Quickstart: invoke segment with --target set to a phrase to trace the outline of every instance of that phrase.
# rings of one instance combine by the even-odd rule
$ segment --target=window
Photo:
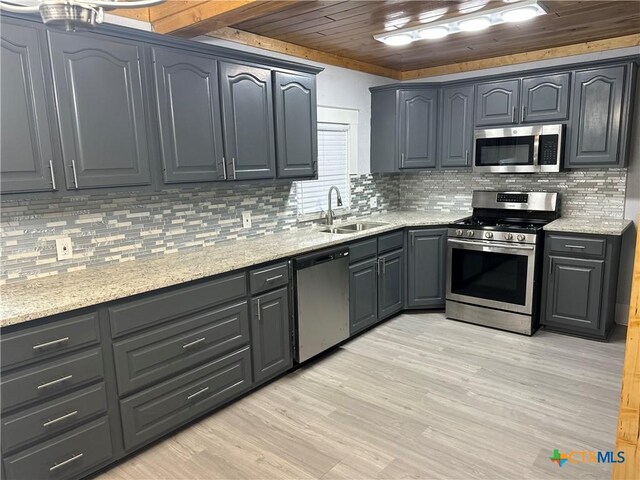
[[[329,188],[335,185],[340,191],[344,206],[338,208],[334,195],[332,204],[334,211],[348,210],[350,201],[349,157],[350,143],[350,126],[346,124],[318,123],[318,180],[297,182],[297,202],[298,216],[319,213],[328,209],[327,199]]]

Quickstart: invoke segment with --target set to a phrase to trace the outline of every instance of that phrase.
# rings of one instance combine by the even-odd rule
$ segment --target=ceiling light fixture
[[[511,2],[497,8],[470,13],[430,23],[428,27],[424,25],[396,29],[393,33],[382,33],[374,36],[375,39],[388,45],[397,46],[406,45],[417,40],[433,40],[443,38],[451,34],[462,32],[477,32],[494,25],[516,22],[522,22],[547,13],[544,7],[538,3],[538,0],[523,0],[516,2]]]

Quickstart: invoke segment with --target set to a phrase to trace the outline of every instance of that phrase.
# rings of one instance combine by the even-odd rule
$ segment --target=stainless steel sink
[[[345,234],[363,231],[387,225],[387,223],[381,222],[358,222],[349,224],[327,227],[321,229],[320,231],[324,233],[341,234]]]

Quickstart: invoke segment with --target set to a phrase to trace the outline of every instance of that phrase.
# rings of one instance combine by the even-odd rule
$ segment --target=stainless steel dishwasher
[[[295,258],[297,300],[295,360],[300,363],[305,361],[341,342],[349,337],[349,276],[348,247],[340,247]]]

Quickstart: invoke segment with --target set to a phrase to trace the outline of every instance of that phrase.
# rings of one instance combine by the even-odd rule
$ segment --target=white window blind
[[[349,159],[349,125],[318,123],[318,180],[298,182],[297,187],[297,195],[298,215],[317,213],[328,209],[327,198],[329,187],[336,185],[340,191],[343,202],[343,207],[337,207],[335,192],[332,198],[332,206],[335,211],[349,208],[350,198]]]

